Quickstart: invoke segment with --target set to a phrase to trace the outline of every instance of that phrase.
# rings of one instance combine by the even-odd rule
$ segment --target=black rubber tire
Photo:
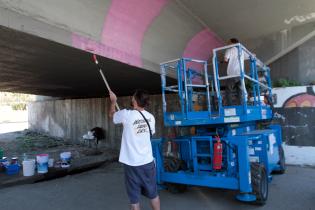
[[[182,184],[166,183],[165,186],[166,186],[168,191],[174,194],[178,194],[183,193],[187,190],[187,185],[183,184]]]
[[[279,160],[280,170],[275,171],[277,175],[278,174],[284,174],[286,171],[286,169],[285,156],[284,151],[282,146],[283,145],[279,146]]]
[[[165,171],[172,172],[176,172],[183,169],[185,166],[184,162],[176,158],[172,157],[165,157],[164,160],[164,165]],[[185,192],[187,189],[187,185],[183,184],[171,183],[165,183],[165,187],[166,186],[168,191],[174,194],[177,194]]]
[[[264,205],[266,202],[268,198],[268,178],[267,173],[265,168],[262,164],[256,163],[251,163],[251,180],[253,192],[256,196],[256,200],[254,203],[258,205]]]
[[[178,159],[173,157],[165,157],[164,160],[164,165],[165,171],[172,172],[176,172],[180,170],[181,166],[181,160]]]

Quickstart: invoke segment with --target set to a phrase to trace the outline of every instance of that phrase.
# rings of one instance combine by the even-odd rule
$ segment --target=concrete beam
[[[83,51],[35,36],[0,26],[0,91],[18,92],[57,97],[68,98],[73,98],[98,97],[107,95],[107,90],[92,60],[91,53]],[[146,89],[152,93],[160,93],[160,78],[159,74],[106,58],[100,57],[99,61],[112,88],[119,95],[129,95],[133,93],[134,89],[141,88]]]
[[[293,50],[306,42],[315,36],[315,30],[314,30],[303,37],[299,40],[289,46],[275,55],[271,58],[266,61],[266,65],[268,65],[274,62],[280,58],[284,56]]]

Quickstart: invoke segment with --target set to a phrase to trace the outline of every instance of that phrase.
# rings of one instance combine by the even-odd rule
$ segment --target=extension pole
[[[99,63],[95,54],[93,54],[93,60],[97,67],[103,79],[103,81],[104,81],[108,91],[111,92],[111,90],[106,78],[104,74],[103,73],[102,69],[100,68]],[[115,105],[115,106],[118,111],[120,110],[119,105],[118,107],[117,101]]]

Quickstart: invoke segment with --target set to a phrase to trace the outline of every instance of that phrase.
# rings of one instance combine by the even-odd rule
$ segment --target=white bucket
[[[23,176],[33,176],[35,172],[35,159],[31,159],[29,160],[25,160],[22,162],[23,168]]]
[[[37,172],[40,173],[47,173],[48,171],[48,163],[49,155],[47,154],[41,154],[36,156],[37,164]]]
[[[61,165],[62,168],[66,168],[70,167],[71,156],[71,152],[62,152],[64,153],[60,153]]]
[[[62,152],[64,153],[60,153],[60,157],[61,161],[67,162],[70,163],[71,156],[71,152]]]

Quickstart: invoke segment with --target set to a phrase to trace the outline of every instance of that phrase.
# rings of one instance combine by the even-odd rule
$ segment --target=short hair
[[[148,106],[149,104],[149,96],[148,92],[144,90],[138,89],[138,91],[137,89],[133,95],[134,99],[135,99],[138,105],[138,106],[143,108]]]
[[[230,41],[230,42],[234,44],[239,43],[239,40],[235,38],[231,38]]]

